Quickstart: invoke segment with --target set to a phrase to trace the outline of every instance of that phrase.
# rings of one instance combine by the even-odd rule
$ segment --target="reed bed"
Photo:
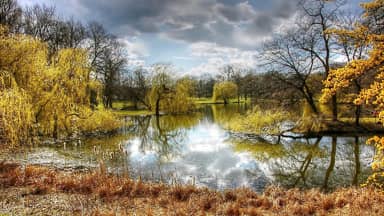
[[[47,167],[31,165],[22,166],[18,164],[4,161],[0,163],[0,187],[2,199],[0,207],[14,198],[15,194],[3,192],[19,188],[24,189],[16,196],[27,197],[35,202],[36,208],[40,208],[44,200],[38,197],[49,197],[53,195],[60,195],[82,197],[79,206],[67,208],[76,215],[179,215],[245,215],[384,215],[384,209],[382,205],[384,201],[384,193],[377,189],[368,187],[362,188],[342,188],[330,193],[324,193],[317,189],[304,190],[294,189],[286,189],[270,185],[261,195],[247,188],[243,188],[221,191],[216,191],[205,188],[199,188],[192,185],[170,185],[159,183],[149,183],[131,179],[127,176],[117,176],[106,173],[103,167],[92,172],[66,172]],[[55,209],[55,205],[60,205],[60,202],[49,204],[53,207],[46,210]],[[0,214],[7,210],[3,208]],[[48,214],[44,210],[41,214]]]

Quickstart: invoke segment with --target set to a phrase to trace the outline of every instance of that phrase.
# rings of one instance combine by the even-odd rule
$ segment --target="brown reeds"
[[[0,162],[0,189],[23,187],[31,188],[22,196],[39,195],[54,193],[75,194],[93,197],[99,202],[120,204],[126,206],[130,206],[145,215],[257,215],[380,215],[384,215],[384,210],[381,206],[384,202],[384,192],[373,188],[345,188],[329,193],[324,193],[316,189],[307,190],[291,189],[285,189],[273,186],[267,188],[263,194],[259,194],[249,189],[244,188],[231,190],[226,190],[222,192],[215,191],[205,188],[200,188],[190,185],[176,185],[172,186],[159,183],[149,183],[133,180],[127,177],[119,177],[98,171],[86,173],[77,173],[60,171],[45,167],[32,165],[22,166],[14,163]],[[98,209],[93,210],[93,215],[113,215],[114,209]]]

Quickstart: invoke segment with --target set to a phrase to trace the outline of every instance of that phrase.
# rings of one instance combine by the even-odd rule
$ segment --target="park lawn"
[[[203,97],[201,98],[193,98],[193,99],[196,105],[197,104],[222,104],[224,103],[223,100],[221,100],[213,101],[212,98]],[[240,98],[240,103],[248,103],[250,102],[250,98],[249,98],[246,100],[242,98],[241,100]],[[238,99],[236,98],[234,98],[229,100],[229,103],[238,103]]]
[[[118,100],[120,101],[114,101],[112,105],[114,109],[118,109],[120,110],[125,109],[129,107],[134,107],[134,103],[130,101],[122,100]]]
[[[156,114],[152,111],[146,110],[118,110],[114,109],[116,110],[111,111],[118,116],[144,116],[152,115]]]

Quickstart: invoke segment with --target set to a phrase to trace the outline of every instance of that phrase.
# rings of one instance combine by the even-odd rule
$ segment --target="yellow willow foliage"
[[[41,42],[30,37],[19,35],[8,35],[6,28],[0,26],[0,70],[4,73],[2,74],[7,74],[14,79],[15,83],[20,87],[27,90],[33,88],[31,80],[37,82],[40,77],[41,73],[45,70],[47,62],[46,61],[47,48],[45,44]]]
[[[194,102],[191,97],[193,93],[193,84],[192,80],[188,79],[180,79],[182,80],[177,81],[175,89],[166,100],[162,104],[163,110],[165,110],[170,113],[185,113],[190,111],[194,109],[195,105],[194,106]]]
[[[247,133],[268,134],[274,134],[278,135],[283,131],[282,124],[283,122],[290,119],[290,116],[288,112],[281,110],[263,110],[256,106],[253,110],[249,112],[244,116],[240,116],[232,119],[230,124],[228,124],[229,129],[234,131]]]
[[[384,35],[373,33],[370,28],[359,25],[352,31],[340,31],[336,33],[343,35],[343,34],[358,40],[362,40],[360,44],[356,43],[357,46],[363,44],[369,44],[372,48],[367,59],[360,59],[352,61],[342,68],[332,70],[327,78],[324,82],[325,87],[321,99],[322,103],[326,101],[338,91],[351,85],[354,79],[363,76],[370,71],[375,71],[376,73],[375,77],[368,88],[362,90],[359,95],[357,95],[354,101],[355,104],[369,104],[374,106],[377,111],[379,111],[379,117],[383,123],[384,121],[384,41]],[[377,149],[374,162],[372,166],[374,173],[370,178],[368,182],[380,187],[384,189],[384,137],[374,137],[367,142],[375,145]],[[362,4],[362,6],[365,10],[364,16],[367,18],[372,15],[370,11],[380,11],[380,8],[384,8],[384,0],[374,0],[370,2]]]
[[[87,118],[80,118],[77,123],[77,124],[79,131],[90,133],[101,132],[107,132],[115,130],[121,126],[121,122],[120,122],[116,120],[116,116],[110,111],[106,110],[98,110],[94,111],[88,110],[87,111],[84,116],[87,116]]]
[[[216,100],[221,99],[225,101],[223,102],[228,102],[229,99],[237,96],[238,88],[238,86],[234,83],[230,81],[223,81],[225,82],[216,83],[214,86],[213,95],[212,97],[213,101],[218,101]]]
[[[52,64],[45,72],[46,78],[42,97],[36,102],[36,120],[40,123],[40,127],[44,134],[62,133],[63,132],[72,133],[76,128],[76,118],[86,118],[89,107],[89,96],[88,92],[89,82],[89,68],[85,51],[78,49],[65,49],[60,51],[53,59]]]
[[[12,147],[13,147],[21,143],[27,142],[30,132],[32,124],[32,108],[29,102],[28,95],[23,91],[16,88],[10,89],[0,88],[0,144],[7,144]],[[0,83],[4,84],[4,80],[2,76],[0,76]]]
[[[90,108],[90,91],[100,91],[101,83],[90,79],[90,68],[85,50],[79,49],[62,49],[48,61],[47,48],[46,44],[36,39],[23,35],[8,34],[6,27],[0,26],[0,92],[1,96],[0,133],[10,137],[4,137],[6,143],[16,144],[26,137],[28,131],[37,131],[40,135],[49,136],[65,136],[80,132],[88,132],[93,129],[100,131],[105,127],[103,131],[116,129],[119,125],[115,117],[106,111],[93,112]]]

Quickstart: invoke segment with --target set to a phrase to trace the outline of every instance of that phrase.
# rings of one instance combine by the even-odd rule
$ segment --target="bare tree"
[[[82,44],[86,38],[86,30],[82,23],[78,21],[76,21],[72,18],[68,19],[70,20],[65,21],[61,21],[59,26],[58,31],[61,35],[62,40],[61,42],[61,46],[65,48],[76,48],[81,47]]]
[[[23,27],[24,33],[31,35],[47,43],[49,47],[49,58],[57,53],[57,51],[63,48],[79,48],[86,37],[85,27],[81,23],[76,21],[72,17],[68,20],[64,20],[57,16],[54,7],[49,7],[45,5],[36,5],[26,9],[24,15],[24,23]]]
[[[55,7],[49,7],[45,5],[39,6],[41,5],[34,5],[34,6],[26,8],[24,12],[24,21],[23,19],[24,27],[24,33],[31,35],[40,39],[45,42],[53,41],[52,40],[55,34],[55,27],[57,24],[58,20],[56,16]]]
[[[300,18],[297,23],[301,31],[302,31],[300,35],[308,37],[304,40],[298,41],[302,50],[309,53],[314,56],[322,67],[322,70],[326,79],[330,71],[332,62],[331,61],[334,48],[334,42],[330,34],[326,34],[328,30],[334,27],[341,10],[339,9],[346,2],[343,0],[330,1],[318,0],[303,0],[300,2],[301,10],[299,16]],[[338,117],[337,102],[337,98],[335,94],[332,98],[332,119],[336,122]]]
[[[113,97],[117,94],[117,86],[121,85],[119,84],[120,78],[121,73],[124,69],[126,64],[126,60],[124,57],[124,51],[121,44],[114,38],[109,38],[108,49],[105,49],[101,57],[103,64],[101,70],[98,72],[101,72],[101,80],[104,84],[103,99],[103,103],[106,108],[112,108]]]
[[[99,72],[103,66],[102,58],[101,58],[108,46],[108,39],[111,37],[100,23],[94,22],[92,22],[88,24],[87,29],[87,36],[89,40],[88,51],[89,51],[91,66],[92,66],[97,78],[99,74]]]
[[[90,62],[95,79],[99,80],[103,83],[104,87],[103,94],[103,103],[105,107],[112,108],[112,103],[113,99],[118,92],[118,88],[121,84],[121,73],[125,68],[127,62],[124,56],[124,51],[123,46],[116,37],[110,34],[106,31],[102,25],[96,22],[90,22],[87,28],[88,47],[87,47],[89,54]]]
[[[147,99],[147,95],[150,89],[150,85],[148,76],[147,72],[144,68],[140,67],[141,68],[136,68],[132,73],[128,79],[129,79],[128,85],[129,89],[129,94],[134,102],[137,109],[139,103],[145,106],[146,108],[151,109],[151,105],[148,101]]]
[[[314,90],[309,81],[310,77],[316,70],[315,55],[312,53],[303,52],[298,43],[297,43],[300,38],[300,31],[295,30],[285,34],[276,36],[271,42],[267,43],[264,47],[263,57],[265,61],[265,66],[270,67],[270,71],[276,71],[271,74],[274,78],[287,85],[299,92],[309,105],[314,114],[318,114],[319,113],[314,100]]]
[[[22,10],[19,6],[16,0],[1,0],[0,3],[0,24],[3,25],[8,26],[11,32],[18,32],[20,29],[21,22]]]

